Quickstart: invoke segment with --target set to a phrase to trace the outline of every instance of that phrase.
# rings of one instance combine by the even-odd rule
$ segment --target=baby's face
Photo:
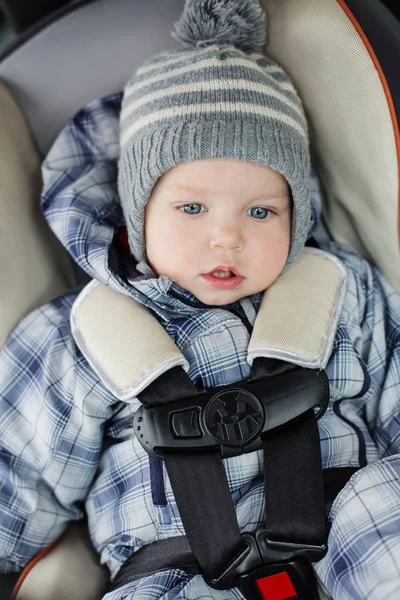
[[[291,204],[289,187],[284,177],[269,167],[246,161],[226,159],[212,159],[195,161],[181,164],[171,169],[160,178],[155,187],[146,208],[145,221],[146,252],[150,265],[158,275],[164,275],[174,279],[179,286],[189,291],[203,303],[213,305],[224,305],[268,288],[282,271],[289,253],[291,224]]]

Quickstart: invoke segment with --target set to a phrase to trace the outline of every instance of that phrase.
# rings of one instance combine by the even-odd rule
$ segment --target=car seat
[[[92,99],[120,90],[136,67],[156,52],[175,48],[176,44],[169,33],[180,15],[184,0],[91,0],[73,4],[52,16],[10,47],[0,62],[0,272],[2,283],[0,297],[0,347],[21,318],[31,310],[84,280],[82,273],[73,265],[39,213],[40,163],[62,126],[84,105]],[[400,213],[399,206],[400,174],[400,82],[397,71],[400,48],[400,24],[378,0],[262,0],[269,22],[268,53],[283,66],[292,78],[303,100],[309,120],[313,160],[322,184],[324,229],[317,233],[351,245],[378,266],[396,290],[400,293]],[[95,600],[102,597],[107,583],[107,573],[99,566],[83,524],[74,524],[59,541],[34,558],[18,581],[12,597],[18,600]],[[0,600],[8,599],[10,595],[5,582],[0,589]],[[16,582],[10,577],[9,588]]]

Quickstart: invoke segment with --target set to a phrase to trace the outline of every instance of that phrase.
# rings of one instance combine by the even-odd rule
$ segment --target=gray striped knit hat
[[[257,0],[186,0],[181,19],[175,26],[174,37],[190,47],[158,55],[139,69],[128,83],[124,91],[120,123],[121,133],[118,184],[131,250],[137,261],[146,260],[144,232],[144,211],[154,186],[161,175],[173,167],[184,162],[215,158],[241,159],[267,165],[284,175],[291,189],[293,204],[291,247],[285,269],[291,264],[302,249],[306,240],[310,218],[310,201],[309,186],[310,164],[306,118],[298,94],[283,69],[261,52],[266,40],[265,16]]]

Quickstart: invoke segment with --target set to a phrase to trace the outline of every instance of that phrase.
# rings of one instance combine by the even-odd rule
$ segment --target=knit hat
[[[266,40],[265,14],[257,0],[186,0],[181,19],[175,26],[174,38],[191,47],[158,55],[139,69],[128,83],[124,91],[120,121],[121,134],[118,184],[131,250],[137,261],[146,260],[144,232],[144,212],[153,188],[160,176],[173,167],[184,162],[213,158],[240,159],[267,165],[283,175],[291,188],[293,203],[291,245],[285,269],[290,266],[303,247],[306,240],[310,218],[309,178],[310,166],[307,125],[302,104],[292,83],[279,65],[261,53]]]

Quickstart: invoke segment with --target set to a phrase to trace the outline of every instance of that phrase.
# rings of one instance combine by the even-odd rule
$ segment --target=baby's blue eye
[[[187,214],[193,215],[201,213],[202,208],[201,204],[193,203],[192,204],[188,204],[180,207],[181,210]]]
[[[270,212],[269,210],[261,207],[255,207],[251,209],[250,210],[250,215],[254,218],[261,220],[266,218]]]

